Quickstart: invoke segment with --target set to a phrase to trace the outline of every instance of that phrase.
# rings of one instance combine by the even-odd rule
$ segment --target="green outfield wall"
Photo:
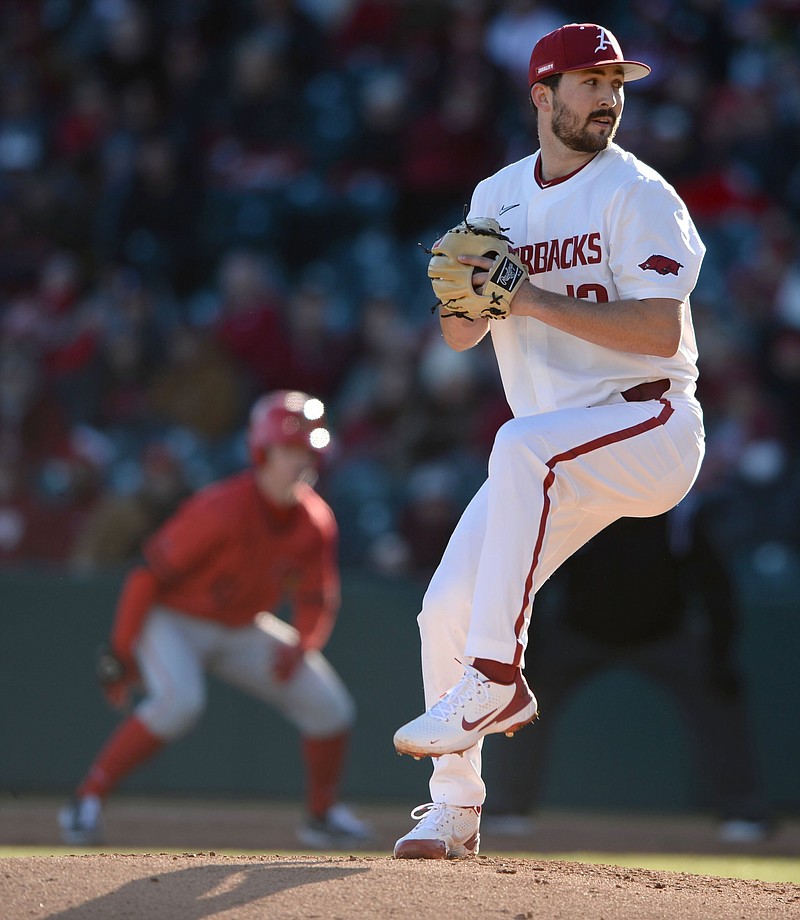
[[[123,572],[86,577],[45,570],[0,571],[0,787],[4,794],[67,793],[79,779],[102,741],[118,722],[93,681],[95,648],[106,638]],[[661,690],[633,674],[612,671],[583,688],[560,718],[546,780],[545,804],[558,807],[646,810],[695,810],[705,804],[678,712]],[[343,609],[327,653],[354,693],[360,711],[348,764],[345,793],[352,801],[427,802],[428,764],[396,756],[392,744],[393,729],[421,710],[422,697],[416,617],[423,589],[422,583],[344,573]],[[221,684],[212,683],[207,714],[198,727],[125,782],[120,791],[132,793],[296,798],[303,791],[296,733],[272,711]],[[745,586],[745,621],[739,651],[748,680],[757,751],[768,799],[779,810],[800,812],[800,682],[797,677],[800,654],[800,583],[786,579],[778,584]]]

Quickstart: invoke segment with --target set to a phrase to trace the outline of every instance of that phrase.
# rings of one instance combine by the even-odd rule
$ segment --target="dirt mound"
[[[393,918],[464,920],[465,916],[508,920],[555,920],[559,918],[630,920],[744,918],[748,920],[800,917],[800,886],[566,862],[490,857],[443,861],[400,861],[385,857],[223,856],[211,852],[176,855],[107,854],[0,860],[0,898],[4,920],[153,920],[198,920],[209,917],[237,920],[338,920]]]

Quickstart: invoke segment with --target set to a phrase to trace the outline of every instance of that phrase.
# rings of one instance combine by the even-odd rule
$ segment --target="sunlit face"
[[[568,148],[577,152],[594,153],[604,150],[614,138],[624,106],[624,76],[621,68],[614,66],[604,67],[564,74],[557,88],[552,95],[551,129],[554,136]]]
[[[259,474],[269,492],[277,501],[290,501],[298,481],[313,481],[316,475],[316,454],[312,449],[299,446],[276,444],[268,449],[264,463],[260,467]]]

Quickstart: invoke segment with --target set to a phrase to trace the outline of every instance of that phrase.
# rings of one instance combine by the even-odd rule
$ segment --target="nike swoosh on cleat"
[[[469,722],[464,718],[462,718],[462,726],[463,730],[469,732],[481,726],[481,724],[487,720],[492,720],[492,718],[497,711],[496,709],[475,722]]]
[[[503,711],[495,716],[496,710],[474,723],[466,723],[462,717],[462,727],[467,731],[473,730],[477,727],[486,728],[494,723],[502,721],[511,716],[516,712],[524,708],[528,701],[521,701],[515,697],[510,702]]]
[[[499,210],[499,216],[501,216],[508,211],[514,208],[519,206],[519,203],[510,205],[504,206]]]

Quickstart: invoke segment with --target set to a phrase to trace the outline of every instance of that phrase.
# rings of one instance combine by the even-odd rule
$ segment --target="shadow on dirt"
[[[74,907],[48,915],[48,920],[106,920],[110,918],[179,916],[184,920],[198,920],[266,899],[279,892],[305,885],[340,880],[369,870],[362,868],[345,869],[313,860],[274,863],[246,863],[238,865],[205,865],[144,877],[124,884],[117,890]]]

